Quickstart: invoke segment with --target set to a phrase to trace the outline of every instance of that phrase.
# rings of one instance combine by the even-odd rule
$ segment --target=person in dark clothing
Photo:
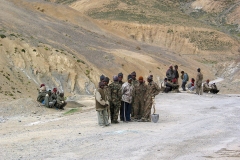
[[[210,91],[211,93],[216,94],[220,91],[218,90],[216,84],[214,82],[211,86],[212,89]]]
[[[57,95],[57,102],[56,106],[59,110],[60,109],[64,110],[64,108],[67,104],[67,103],[64,99],[64,93],[59,93],[61,94]]]
[[[169,81],[173,81],[171,80],[175,78],[175,77],[174,73],[173,68],[174,67],[170,66],[166,73],[166,76]]]
[[[120,121],[123,121],[123,117],[124,113],[123,115],[123,109],[124,103],[125,102],[121,101],[120,114]],[[123,77],[123,73],[118,73],[118,81],[121,86],[125,83],[122,81]]]
[[[182,83],[182,87],[183,91],[186,91],[186,87],[185,87],[188,81],[188,74],[183,71],[181,71],[182,76],[183,74],[182,78],[183,76]]]
[[[178,70],[178,65],[175,65],[174,68],[173,72],[174,70],[174,75],[175,77],[174,78],[176,79],[176,83],[174,84],[178,84],[179,75]]]

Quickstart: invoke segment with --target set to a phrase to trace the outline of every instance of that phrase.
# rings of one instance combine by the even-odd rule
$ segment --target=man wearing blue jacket
[[[181,71],[182,77],[181,75],[182,79],[182,87],[183,91],[186,91],[186,88],[185,87],[189,78],[188,79],[188,74],[183,71]]]

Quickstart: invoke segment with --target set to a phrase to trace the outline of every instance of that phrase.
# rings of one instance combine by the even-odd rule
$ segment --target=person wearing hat
[[[123,73],[119,72],[121,73],[118,73],[118,81],[121,86],[125,83],[122,81],[123,77]],[[123,121],[123,112],[122,114],[123,106],[123,101],[121,101],[120,114],[120,121]]]
[[[118,73],[118,81],[121,86],[125,83],[122,81],[123,77],[123,73]]]
[[[142,117],[144,105],[144,100],[146,92],[147,86],[144,82],[143,78],[141,75],[138,79],[138,83],[135,87],[133,93],[134,101],[133,105],[134,104],[133,108],[134,112],[134,120],[140,120]]]
[[[107,126],[109,125],[108,118],[107,107],[109,106],[109,102],[104,99],[106,99],[105,95],[106,96],[104,92],[104,88],[105,84],[102,82],[99,83],[99,88],[97,90],[95,95],[95,99],[96,103],[95,104],[98,117],[98,122],[99,126]]]
[[[40,91],[41,93],[44,88],[46,91],[46,87],[45,84],[41,84],[39,88],[37,89],[39,94],[40,93]]]
[[[166,74],[167,79],[170,81],[173,81],[171,80],[175,78],[175,77],[172,65],[171,65],[167,71]]]
[[[49,96],[49,108],[51,108],[55,106],[57,101],[57,88],[53,88],[53,90]]]
[[[45,97],[48,93],[47,89],[46,91],[46,87],[44,84],[40,89],[37,99],[37,101],[43,104],[45,104],[44,101]]]
[[[198,67],[197,72],[198,72],[196,78],[196,94],[201,95],[202,95],[202,86],[203,74],[201,73],[201,69],[199,68]]]
[[[209,93],[210,92],[212,88],[210,87],[209,82],[210,82],[208,78],[204,84],[203,82],[203,92],[205,93]]]
[[[113,76],[113,81],[115,82],[113,82],[109,85],[110,91],[110,96],[111,94],[110,99],[109,97],[111,103],[110,104],[110,111],[111,123],[119,123],[118,120],[119,110],[121,106],[121,95],[122,97],[121,90],[121,86],[118,81],[118,76]]]
[[[142,119],[139,121],[146,122],[151,122],[151,117],[150,117],[152,105],[153,105],[153,101],[155,97],[155,96],[159,94],[161,90],[159,86],[154,82],[151,76],[150,75],[147,79],[148,83],[146,92],[144,100],[145,100],[145,105]]]
[[[123,120],[124,122],[128,122],[131,121],[131,116],[130,118],[132,107],[132,106],[133,89],[134,89],[132,82],[132,75],[130,75],[132,74],[128,75],[128,81],[123,84],[122,87],[122,93],[123,109]]]

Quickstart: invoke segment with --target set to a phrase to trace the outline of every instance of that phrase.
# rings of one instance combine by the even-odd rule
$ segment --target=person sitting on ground
[[[37,101],[43,104],[45,104],[44,99],[45,101],[45,97],[48,93],[48,91],[46,91],[46,87],[44,86],[43,85],[40,89],[39,94],[37,98]]]
[[[170,89],[169,91],[177,93],[181,92],[179,90],[179,86],[180,85],[176,84],[176,79],[173,79],[172,82],[170,81],[167,82],[167,86],[171,88]]]
[[[57,101],[57,88],[53,88],[53,90],[50,96],[49,97],[49,107],[51,108],[55,106]]]
[[[190,91],[194,91],[195,88],[194,83],[195,85],[195,80],[196,79],[192,78],[190,83],[188,84],[188,88]]]
[[[218,90],[216,84],[214,82],[211,86],[212,89],[210,91],[211,93],[216,94],[220,91]]]
[[[183,71],[181,71],[182,76],[183,74],[182,78],[183,76],[182,83],[182,87],[183,91],[186,91],[186,87],[185,87],[187,83],[188,79],[188,74]]]
[[[96,100],[95,106],[96,104],[96,109],[98,117],[98,122],[99,126],[107,126],[111,124],[108,121],[108,114],[107,109],[109,105],[109,102],[107,100],[106,95],[104,91],[104,87],[105,85],[102,81],[100,84],[99,82],[99,87],[96,92],[95,97],[95,102]]]
[[[161,90],[165,93],[167,93],[172,90],[172,88],[171,83],[170,85],[167,81],[167,78],[165,78],[163,82],[161,84]]]
[[[45,84],[41,84],[39,89],[36,89],[40,92],[38,93],[42,92],[42,89],[45,88],[46,90],[46,88]]]
[[[207,93],[212,89],[209,85],[209,79],[207,79],[205,83],[203,85],[203,92]]]
[[[67,104],[67,102],[65,102],[64,97],[64,93],[59,93],[61,94],[57,95],[57,102],[56,106],[59,110],[60,109],[64,110],[64,108]]]

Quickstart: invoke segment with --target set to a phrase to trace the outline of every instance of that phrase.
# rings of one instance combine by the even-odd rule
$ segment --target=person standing
[[[182,87],[183,91],[186,91],[186,87],[185,87],[187,83],[188,79],[189,81],[188,74],[183,71],[181,71],[182,76],[183,74],[182,78],[183,76],[182,83]]]
[[[96,92],[95,97],[96,105],[96,109],[98,117],[98,122],[99,126],[108,126],[109,124],[108,119],[107,106],[109,105],[108,101],[104,100],[106,99],[105,95],[106,96],[104,92],[104,88],[105,84],[102,82],[100,82],[99,85],[99,87],[97,91]]]
[[[160,87],[151,79],[153,78],[149,76],[147,80],[148,82],[147,88],[145,96],[145,106],[143,116],[141,120],[141,121],[146,122],[151,122],[150,116],[151,112],[152,104],[153,104],[153,100],[157,94],[158,95],[160,92]]]
[[[118,81],[122,88],[122,85],[125,83],[122,81],[123,77],[123,73],[119,72],[121,73],[118,73]],[[123,111],[122,113],[123,107],[123,101],[121,101],[120,114],[120,121],[123,121]]]
[[[138,80],[139,80],[139,83],[135,86],[133,96],[134,94],[134,104],[133,108],[134,112],[134,120],[138,120],[142,118],[143,111],[144,105],[144,98],[146,93],[147,85],[145,84],[142,76],[140,76]]]
[[[114,82],[109,85],[110,91],[111,96],[110,97],[111,102],[110,105],[110,110],[111,114],[110,115],[111,119],[111,123],[119,123],[118,120],[119,110],[121,106],[121,96],[122,98],[121,90],[121,86],[118,81],[118,76],[113,76],[113,80]]]
[[[131,74],[132,78],[132,84],[134,88],[135,88],[138,83],[139,83],[137,79],[136,78],[136,73],[134,70]],[[135,98],[133,94],[132,101],[132,105],[130,106],[134,107],[135,106],[134,102],[135,104],[134,98]],[[132,107],[131,113],[131,117],[134,118],[134,110]]]
[[[174,77],[176,80],[176,84],[179,84],[178,79],[179,79],[178,66],[179,65],[175,65],[174,68]]]
[[[104,85],[103,92],[104,90],[105,97],[105,101],[107,101],[109,105],[107,106],[108,118],[110,118],[110,111],[111,97],[111,93],[108,83],[109,85],[109,78],[107,77],[105,77],[103,81]]]
[[[166,73],[166,76],[169,81],[172,81],[175,77],[174,73],[173,68],[174,67],[170,66]]]
[[[126,122],[127,122],[131,121],[130,117],[132,105],[133,90],[134,88],[132,82],[132,75],[128,75],[128,82],[125,82],[122,86],[122,93],[123,109],[124,119],[122,119]]]
[[[196,83],[196,94],[201,95],[202,95],[202,87],[203,73],[202,75],[201,70],[199,67],[197,70],[198,74],[197,72]]]

